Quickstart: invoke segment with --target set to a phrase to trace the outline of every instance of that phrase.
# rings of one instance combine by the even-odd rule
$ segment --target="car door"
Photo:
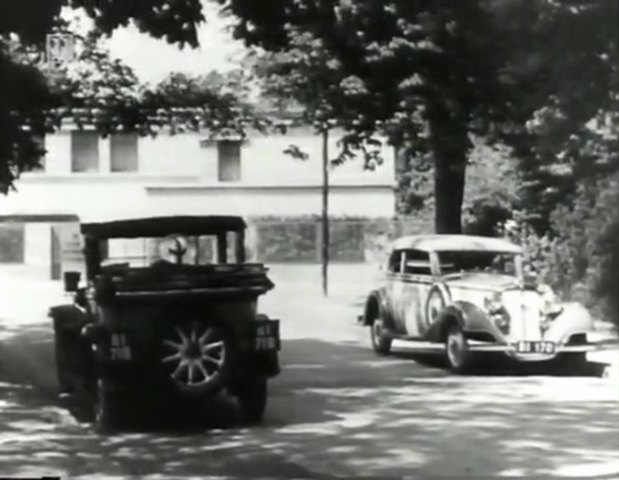
[[[404,322],[406,333],[412,337],[419,337],[426,331],[425,318],[425,303],[432,285],[432,271],[431,267],[430,256],[428,252],[417,250],[406,250],[404,253],[402,279],[402,294],[403,302],[401,315]]]
[[[404,285],[402,281],[403,254],[403,250],[396,250],[391,253],[388,264],[387,283],[386,288],[389,300],[389,305],[394,323],[394,327],[397,332],[401,333],[405,333],[405,326],[403,318],[403,314],[405,302],[404,293]]]

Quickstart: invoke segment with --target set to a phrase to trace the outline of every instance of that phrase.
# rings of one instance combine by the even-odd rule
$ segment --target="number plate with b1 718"
[[[132,360],[132,352],[127,337],[124,333],[112,333],[110,338],[110,342],[109,359],[112,361],[128,361]]]
[[[265,320],[256,322],[255,329],[254,347],[256,351],[278,351],[280,348],[279,321],[275,320]]]

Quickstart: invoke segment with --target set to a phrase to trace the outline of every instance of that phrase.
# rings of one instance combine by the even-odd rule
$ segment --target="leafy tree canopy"
[[[355,132],[384,131],[394,144],[412,151],[415,155],[432,154],[435,174],[436,226],[438,231],[459,231],[466,161],[471,145],[471,134],[487,137],[491,142],[504,142],[514,147],[514,152],[538,181],[525,185],[533,201],[542,185],[545,190],[552,179],[544,172],[578,135],[580,146],[586,146],[582,165],[588,165],[592,148],[586,137],[597,134],[586,129],[588,122],[609,105],[609,92],[617,64],[616,3],[605,0],[537,0],[529,2],[514,0],[479,0],[466,2],[449,0],[274,0],[257,3],[250,0],[230,0],[225,3],[229,11],[240,18],[236,33],[248,42],[275,52],[293,52],[304,37],[317,40],[337,67],[337,78],[356,78],[366,93],[359,106],[358,122],[350,127]]]
[[[162,127],[169,127],[172,133],[189,129],[230,130],[241,133],[249,126],[259,126],[253,111],[246,103],[245,77],[241,70],[224,75],[215,73],[195,78],[181,74],[173,74],[154,89],[141,85],[131,68],[116,59],[112,59],[100,43],[101,36],[131,21],[143,32],[179,45],[197,46],[197,27],[204,19],[200,0],[126,0],[121,1],[63,0],[6,0],[0,3],[0,134],[0,191],[7,193],[21,172],[36,168],[43,152],[38,137],[59,127],[64,119],[70,119],[79,127],[88,124],[94,126],[103,136],[118,130],[154,135]],[[44,48],[47,33],[74,33],[77,44],[77,57],[75,61],[53,66],[45,61]],[[76,35],[60,15],[62,7],[81,9],[94,19],[95,30],[84,36]]]

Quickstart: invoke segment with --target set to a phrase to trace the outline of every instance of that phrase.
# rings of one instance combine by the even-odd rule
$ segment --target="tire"
[[[471,369],[472,365],[472,354],[469,349],[469,346],[462,329],[457,323],[452,323],[447,329],[445,337],[445,359],[449,370],[455,373],[460,374],[468,373]]]
[[[375,352],[379,355],[384,356],[390,353],[393,340],[385,335],[386,325],[382,314],[379,312],[370,325],[370,330],[372,346]]]
[[[161,363],[177,390],[183,393],[193,395],[202,395],[218,393],[232,373],[235,360],[235,354],[234,343],[231,338],[223,329],[216,325],[202,322],[189,322],[175,325],[164,338],[162,344]]]
[[[601,376],[601,370],[598,364],[589,362],[586,356],[586,353],[580,352],[575,353],[564,353],[559,358],[559,369],[561,374],[568,376]]]
[[[105,380],[99,379],[96,386],[93,410],[94,423],[98,431],[105,433],[127,427],[131,418],[131,410],[128,396],[121,393],[112,391],[107,388]]]
[[[241,418],[244,423],[255,424],[261,422],[266,408],[268,393],[267,379],[263,376],[250,379],[246,379],[243,383],[238,385],[236,390],[236,394],[239,404]]]

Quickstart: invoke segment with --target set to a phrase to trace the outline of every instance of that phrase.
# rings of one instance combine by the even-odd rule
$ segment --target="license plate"
[[[555,343],[547,341],[519,341],[516,345],[516,352],[526,354],[553,354],[555,351]]]
[[[270,321],[262,321],[257,323],[255,333],[254,346],[256,351],[278,351],[280,348],[279,323],[278,321],[268,320]]]
[[[132,359],[132,354],[130,346],[126,335],[122,333],[112,333],[110,337],[110,361],[128,361]]]

